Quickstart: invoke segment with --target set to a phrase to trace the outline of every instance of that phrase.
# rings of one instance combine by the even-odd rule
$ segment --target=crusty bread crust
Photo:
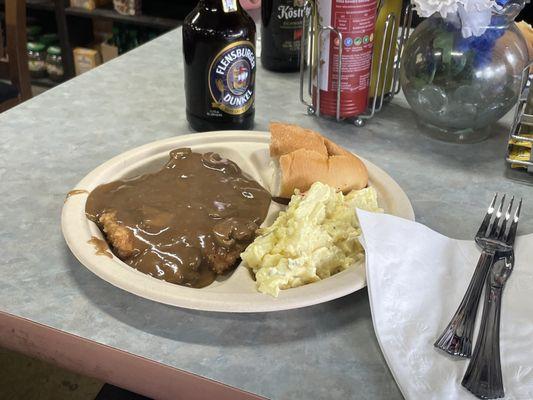
[[[299,149],[303,149],[312,150],[320,154],[327,155],[327,150],[324,143],[324,138],[316,132],[296,125],[285,124],[277,122],[272,122],[270,125],[271,138],[270,151],[270,157],[278,157],[282,155],[290,153]]]
[[[271,133],[270,155],[274,158],[279,157],[279,163],[281,171],[281,183],[279,188],[274,188],[273,195],[286,198],[290,197],[296,188],[305,193],[313,183],[318,181],[329,185],[346,193],[350,191],[365,188],[368,183],[368,172],[363,162],[350,152],[316,132],[293,125],[274,123],[270,125]]]

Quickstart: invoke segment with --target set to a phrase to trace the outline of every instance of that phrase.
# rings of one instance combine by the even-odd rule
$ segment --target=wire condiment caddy
[[[320,79],[322,72],[322,48],[321,41],[324,34],[334,34],[340,44],[337,53],[338,59],[337,66],[338,72],[336,92],[336,108],[335,119],[339,122],[343,120],[353,123],[356,127],[361,127],[378,112],[382,109],[384,103],[389,102],[400,90],[399,75],[402,50],[409,36],[412,22],[413,6],[409,3],[403,9],[401,18],[392,12],[387,15],[382,31],[383,39],[380,48],[374,47],[372,51],[372,60],[375,51],[379,51],[379,58],[380,62],[376,70],[370,65],[371,74],[369,81],[375,80],[373,91],[368,97],[367,107],[365,112],[354,117],[341,118],[341,94],[343,42],[343,36],[339,29],[331,25],[323,26],[318,24],[317,6],[313,0],[306,0],[304,8],[303,30],[300,49],[300,101],[307,107],[307,115],[323,116],[320,109],[320,94],[321,90]],[[316,102],[310,101],[305,97],[313,98],[313,82],[316,76]],[[392,78],[389,84],[387,83],[392,58]],[[393,40],[401,21],[401,26],[397,41]],[[380,1],[376,15],[377,20],[382,3]],[[315,41],[319,43],[315,47]]]
[[[533,60],[523,69],[521,84],[522,91],[519,97],[515,112],[509,133],[509,143],[507,147],[506,161],[509,165],[507,176],[510,178],[533,184],[533,115],[530,103],[533,97],[532,82],[533,84],[533,75],[529,74],[531,65],[533,67]],[[512,157],[511,150],[516,142],[529,143],[529,160],[519,160]],[[530,134],[524,133],[524,128],[529,128]],[[512,168],[512,166],[518,167],[520,168]]]

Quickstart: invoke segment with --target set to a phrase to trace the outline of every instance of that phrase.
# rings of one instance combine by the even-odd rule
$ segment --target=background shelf
[[[26,0],[26,4],[27,8],[40,10],[44,10],[53,11],[54,9],[54,4],[52,1],[46,0]],[[1,0],[2,4],[5,0]]]
[[[66,10],[66,14],[76,16],[92,18],[101,18],[129,24],[146,26],[163,29],[173,29],[177,27],[181,24],[181,21],[176,19],[167,18],[144,15],[132,16],[120,14],[111,8],[97,8],[93,10],[88,10],[83,8],[67,7]]]
[[[197,5],[197,0],[143,0],[141,14],[132,16],[119,14],[111,4],[92,10],[70,6],[70,0],[26,0],[28,22],[38,20],[43,27],[44,33],[57,32],[63,53],[63,62],[66,80],[75,77],[73,51],[74,47],[91,47],[101,39],[95,37],[93,33],[95,24],[105,21],[110,21],[124,27],[131,27],[131,31],[138,30],[144,32],[153,30],[157,36],[180,26],[184,18]],[[44,87],[52,87],[59,84],[49,79],[33,79],[31,84]],[[0,0],[0,18],[2,17],[5,0]]]
[[[31,78],[31,84],[37,86],[45,87],[50,88],[55,86],[61,83],[62,82],[57,82],[52,80],[48,78]]]

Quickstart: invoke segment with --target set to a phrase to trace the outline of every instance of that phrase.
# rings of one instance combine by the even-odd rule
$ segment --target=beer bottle
[[[194,10],[185,18],[183,28],[183,44],[186,109],[187,118],[192,128],[197,131],[243,129],[252,129],[254,120],[255,84],[256,61],[255,50],[256,27],[253,20],[240,5],[238,0],[200,0]]]
[[[263,67],[270,70],[284,72],[297,71],[299,68],[300,44],[304,14],[304,6],[305,0],[262,0],[262,4],[261,13],[262,17],[261,34],[261,44],[262,48],[261,57]]]

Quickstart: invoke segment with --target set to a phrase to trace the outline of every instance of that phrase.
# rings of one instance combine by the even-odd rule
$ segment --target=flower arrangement
[[[503,21],[513,14],[512,8],[517,14],[524,4],[524,0],[413,0],[417,13],[423,17],[436,16],[441,18],[442,23],[440,33],[435,35],[435,45],[445,51],[451,52],[452,48],[458,50],[472,59],[473,68],[479,68],[490,63],[493,48],[496,42],[506,31],[500,28],[509,22]],[[456,31],[460,32],[459,36],[454,36]]]
[[[415,9],[421,17],[428,17],[437,12],[443,18],[461,24],[461,31],[464,38],[483,35],[486,29],[490,24],[492,12],[502,9],[511,0],[414,0]]]
[[[410,36],[403,51],[400,71],[401,85],[407,100],[428,132],[439,138],[447,137],[451,141],[473,141],[486,137],[489,131],[488,127],[500,118],[514,106],[521,89],[521,71],[527,62],[527,51],[514,21],[527,0],[413,0],[416,11],[427,19],[418,25]]]

